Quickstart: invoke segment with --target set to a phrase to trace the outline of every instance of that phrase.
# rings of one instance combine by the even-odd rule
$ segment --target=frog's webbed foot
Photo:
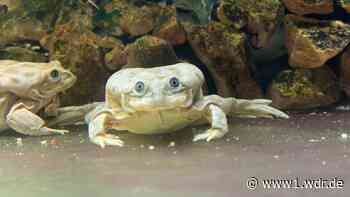
[[[117,136],[110,134],[100,134],[96,136],[95,136],[90,139],[93,143],[101,147],[101,148],[105,148],[106,145],[114,146],[118,146],[122,147],[124,144],[124,142]]]
[[[45,121],[38,116],[34,113],[30,111],[30,107],[27,106],[22,103],[19,103],[14,105],[8,114],[6,118],[6,121],[9,127],[20,133],[27,135],[37,136],[46,135],[60,134],[64,134],[70,132],[67,130],[62,130],[49,128],[45,126]]]
[[[256,118],[259,117],[274,118],[272,117],[288,119],[289,117],[287,114],[277,109],[270,106],[268,105],[272,102],[271,100],[261,99],[250,100],[242,99],[233,99],[233,103],[232,108],[230,114],[232,115],[236,115],[240,117]]]
[[[107,134],[106,130],[107,131],[112,119],[113,119],[110,114],[106,113],[102,113],[93,118],[89,123],[89,135],[90,141],[104,149],[106,145],[114,146],[118,146],[123,147],[124,143],[119,137],[111,134]]]
[[[226,115],[222,109],[216,105],[212,104],[209,104],[206,110],[207,112],[207,117],[206,117],[211,124],[211,128],[205,132],[194,136],[193,141],[205,140],[208,142],[214,139],[220,138],[224,136],[228,131],[228,128]]]
[[[68,130],[60,129],[54,129],[46,127],[41,128],[42,131],[46,133],[47,131],[47,133],[58,134],[63,135],[69,133],[69,132]]]
[[[225,133],[225,132],[220,129],[216,129],[212,128],[210,130],[209,128],[206,132],[199,134],[195,135],[193,139],[193,143],[194,142],[201,140],[206,140],[208,142],[214,139],[223,137]]]

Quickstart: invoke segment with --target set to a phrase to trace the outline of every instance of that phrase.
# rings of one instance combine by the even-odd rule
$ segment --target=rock
[[[350,1],[348,0],[336,0],[339,4],[340,2],[341,7],[348,13],[350,13]]]
[[[186,24],[185,29],[187,33],[189,42],[196,55],[207,67],[216,84],[219,96],[239,96],[240,94],[245,95],[245,93],[238,92],[239,90],[249,91],[254,92],[258,92],[258,94],[252,97],[261,97],[261,92],[260,88],[250,75],[249,67],[246,63],[244,45],[245,35],[229,27],[217,22],[212,22],[207,25],[194,25]],[[243,87],[248,84],[251,89],[247,90],[239,87]]]
[[[139,10],[131,9],[120,17],[120,26],[123,31],[134,37],[144,35],[150,32],[154,29],[155,25],[155,20],[152,14],[147,8],[148,7],[144,7]]]
[[[179,20],[177,16],[176,9],[174,6],[166,6],[162,7],[153,7],[154,11],[152,11],[159,14],[156,18],[155,23],[156,21],[156,26],[152,34],[152,35],[163,39],[169,42],[170,44],[175,45],[180,45],[184,44],[187,40],[186,37],[186,33]]]
[[[177,15],[180,20],[185,22],[189,22],[193,24],[199,24],[204,25],[209,23],[212,18],[211,16],[215,7],[215,4],[219,1],[215,0],[175,0],[177,1],[173,1],[173,2],[175,6],[178,10],[182,10]]]
[[[263,94],[262,90],[257,83],[253,78],[251,75],[251,72],[248,67],[243,68],[245,69],[239,69],[237,73],[237,77],[235,81],[236,81],[235,88],[236,96],[240,98],[248,99],[252,99],[263,98]]]
[[[287,9],[292,12],[298,15],[313,14],[329,14],[333,12],[334,8],[333,4],[333,0],[282,0]]]
[[[175,45],[181,45],[187,42],[186,33],[184,29],[178,20],[176,16],[176,11],[177,10],[173,9],[167,14],[172,13],[165,21],[160,21],[159,27],[153,32],[153,35],[157,37],[161,38],[169,42],[170,44]],[[163,14],[163,19],[166,14]]]
[[[39,40],[44,36],[46,35],[46,30],[41,22],[37,20],[30,17],[18,16],[12,13],[7,13],[4,17],[0,17],[0,46],[4,46],[10,43],[17,42],[19,42],[29,40]]]
[[[76,13],[82,10],[91,14],[91,10],[86,4],[81,1],[77,1],[65,0],[66,1],[56,0],[45,1],[41,0],[16,0],[10,1],[4,0],[4,4],[8,7],[8,12],[4,15],[0,17],[0,29],[2,30],[0,33],[0,46],[15,42],[19,42],[31,40],[38,41],[49,32],[53,31],[56,24],[62,24],[68,22],[66,21],[73,17],[71,15]],[[82,21],[90,21],[81,18]],[[78,16],[82,16],[80,12]]]
[[[136,6],[131,2],[126,0],[120,0],[118,1],[112,1],[104,6],[104,8],[106,11],[105,16],[106,18],[101,18],[104,19],[99,26],[103,28],[108,28],[110,29],[116,26],[119,26],[123,32],[133,37],[144,35],[150,32],[155,28],[155,23],[156,17],[152,6],[144,6],[140,7]]]
[[[325,66],[324,67],[313,69],[299,69],[282,71],[274,80],[270,86],[268,90],[268,95],[272,100],[275,107],[282,109],[307,109],[311,108],[327,106],[336,102],[341,98],[340,89],[336,81],[336,77],[329,67]]]
[[[344,51],[340,58],[340,79],[341,86],[343,90],[344,90],[348,98],[349,96],[350,98],[350,46],[348,46]]]
[[[50,59],[42,53],[40,53],[38,52],[27,48],[15,46],[10,46],[12,47],[7,47],[3,49],[0,49],[0,59],[8,59],[20,61],[35,62],[46,62]]]
[[[127,55],[127,62],[129,67],[140,66],[145,67],[152,66],[150,67],[167,65],[177,63],[178,59],[171,45],[166,41],[162,39],[152,36],[145,36],[138,39],[133,43],[128,45],[126,49]]]
[[[8,7],[5,5],[0,4],[0,16],[1,18],[3,14],[4,15],[8,13]]]
[[[99,11],[94,18],[94,21],[99,30],[113,36],[121,36],[126,34],[132,38],[150,34],[166,40],[175,45],[179,45],[186,42],[186,35],[177,17],[176,8],[172,5],[167,6],[158,4],[153,2],[143,1],[134,1],[121,0],[117,1],[112,1],[103,5],[103,10]]]
[[[41,39],[41,44],[49,50],[52,60],[56,59],[62,62],[62,65],[72,71],[76,75],[78,79],[76,83],[62,98],[63,103],[67,105],[77,105],[99,100],[103,100],[104,94],[104,86],[109,74],[105,69],[103,64],[105,55],[102,49],[113,49],[117,43],[112,39],[104,38],[97,35],[90,30],[90,26],[91,22],[85,21],[92,19],[86,15],[76,16],[84,13],[78,10],[77,9],[77,14],[71,14],[72,18],[65,19],[68,23],[56,25],[55,30],[50,34]],[[60,23],[65,23],[62,19]]]
[[[79,24],[79,26],[91,30],[95,28],[93,21],[94,10],[93,5],[89,4],[88,1],[78,1],[66,0],[64,1],[58,0],[56,1],[61,1],[61,5],[57,8],[57,14],[54,21],[54,24],[50,25],[53,27],[52,31],[54,31],[56,26],[66,25],[66,24],[70,23],[77,25]],[[92,2],[94,1],[90,0],[88,0]],[[75,21],[75,22],[72,23],[72,21]],[[79,21],[79,23],[77,22],[76,21]]]
[[[127,55],[125,50],[125,46],[120,42],[119,42],[117,43],[116,43],[112,51],[108,52],[105,56],[105,63],[108,69],[113,70],[118,70],[122,68],[122,66],[126,65],[127,63]]]
[[[276,28],[276,25],[282,22],[283,18],[283,9],[282,5],[280,1],[272,0],[263,0],[259,1],[251,0],[223,0],[220,4],[217,14],[220,21],[227,25],[233,25],[236,29],[241,29],[245,28],[251,36],[251,42],[254,47],[259,48],[265,47],[268,43],[270,39]]]
[[[342,23],[341,21],[321,21],[292,15],[288,15],[285,20],[286,38],[286,47],[288,48],[289,58],[289,64],[294,67],[309,68],[315,68],[324,65],[327,61],[340,53],[350,42],[350,25]]]
[[[181,24],[177,16],[176,12],[176,8],[173,6],[167,6],[161,7],[153,6],[152,11],[153,13],[157,13],[158,16],[157,16],[155,21],[156,25],[154,30],[153,31],[152,35],[163,39],[169,42],[170,44],[175,45],[180,45],[185,43],[186,41],[186,33]]]
[[[22,6],[22,0],[0,0],[0,5],[6,6],[8,12],[10,12],[17,9],[21,6]]]

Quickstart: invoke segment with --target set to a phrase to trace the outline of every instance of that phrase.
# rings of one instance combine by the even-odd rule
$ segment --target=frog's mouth
[[[134,111],[158,111],[174,109],[181,108],[187,108],[193,105],[193,97],[192,88],[177,94],[171,95],[166,95],[142,97],[135,97],[128,95],[122,95],[121,100],[121,104],[123,109],[125,109],[130,112]]]

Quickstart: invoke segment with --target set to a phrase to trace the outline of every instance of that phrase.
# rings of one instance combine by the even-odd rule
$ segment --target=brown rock
[[[305,109],[326,106],[332,104],[336,102],[340,99],[341,94],[336,81],[336,77],[329,67],[325,66],[324,67],[313,69],[305,69],[287,70],[280,73],[275,79],[272,83],[268,91],[268,95],[272,100],[275,107],[282,109]]]
[[[8,11],[10,12],[14,10],[18,9],[18,7],[22,6],[21,1],[22,0],[0,0],[0,5],[4,5],[6,6]]]
[[[46,30],[41,22],[32,18],[27,17],[19,18],[19,17],[15,15],[10,14],[0,18],[0,46],[3,45],[9,44],[9,43],[22,41],[29,40],[39,40],[44,36],[46,35]]]
[[[127,65],[127,55],[125,50],[125,46],[120,42],[117,42],[114,47],[112,51],[111,51],[105,55],[105,63],[109,70],[118,70],[122,68],[126,63]]]
[[[333,12],[333,0],[282,0],[287,9],[292,12],[299,15],[312,14],[329,14]]]
[[[346,12],[350,13],[350,1],[344,0],[337,0],[341,2],[341,6],[346,10]]]
[[[185,26],[187,31],[188,39],[196,55],[208,68],[214,80],[218,90],[218,94],[222,96],[238,96],[241,94],[243,98],[247,94],[242,91],[249,92],[257,92],[257,95],[249,95],[249,97],[261,97],[261,92],[260,88],[254,80],[250,76],[250,72],[245,59],[244,42],[245,38],[244,34],[240,33],[229,27],[217,22],[213,22],[206,26],[195,26],[188,24]],[[250,89],[246,91],[245,86],[250,87]]]
[[[115,26],[119,26],[123,32],[128,34],[133,37],[144,35],[150,32],[155,28],[156,22],[156,15],[152,6],[145,6],[139,7],[134,5],[133,1],[123,0],[119,0],[117,1],[112,1],[104,6],[107,13],[112,16],[111,20],[107,21],[101,21],[99,25],[100,27],[115,31]]]
[[[168,41],[170,44],[175,45],[180,45],[186,43],[187,40],[185,31],[184,30],[182,26],[177,19],[176,16],[173,16],[165,23],[161,25],[157,31],[152,34],[155,36],[161,38]]]
[[[12,47],[7,47],[3,49],[0,49],[0,59],[8,59],[20,61],[33,62],[47,62],[49,59],[45,54],[32,50],[28,48],[16,46],[10,46]]]
[[[320,21],[292,15],[288,15],[285,20],[286,40],[286,47],[288,48],[289,58],[289,64],[294,67],[310,68],[314,68],[322,66],[330,59],[334,57],[342,51],[350,42],[350,25],[337,21]]]
[[[340,80],[342,89],[344,90],[348,98],[349,96],[350,98],[350,47],[348,46],[343,53],[340,58]]]
[[[235,87],[236,95],[238,98],[251,99],[263,98],[263,94],[262,90],[257,83],[253,78],[251,75],[251,72],[248,67],[243,68],[245,69],[239,69],[237,75]]]
[[[94,101],[103,99],[104,95],[104,85],[109,75],[104,68],[103,63],[104,55],[101,49],[104,48],[112,48],[116,43],[109,39],[104,39],[98,36],[85,26],[86,23],[77,18],[65,24],[56,26],[55,31],[42,39],[40,43],[49,50],[52,60],[56,59],[62,62],[62,65],[72,71],[77,76],[78,80],[73,88],[69,89],[66,94],[62,97],[63,103],[67,105],[72,105],[83,104]]]
[[[218,11],[218,17],[221,22],[227,25],[233,25],[235,28],[240,29],[246,27],[247,31],[252,35],[251,42],[254,47],[259,48],[266,47],[270,39],[276,28],[276,25],[283,20],[283,9],[282,5],[280,1],[272,0],[262,0],[258,1],[252,0],[223,0],[220,4]]]
[[[148,7],[144,7],[140,9],[129,9],[126,13],[121,16],[120,21],[120,26],[122,30],[132,36],[137,36],[144,35],[150,32],[154,29],[155,25],[155,20],[151,11],[146,8]]]
[[[152,36],[145,36],[138,39],[133,43],[127,46],[126,50],[127,54],[127,59],[128,67],[138,66],[147,67],[160,66],[172,64],[177,63],[178,59],[171,45],[166,41],[162,39]]]

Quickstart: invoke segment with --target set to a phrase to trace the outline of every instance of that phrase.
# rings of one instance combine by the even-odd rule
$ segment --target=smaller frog
[[[55,116],[59,105],[58,94],[73,86],[76,80],[75,75],[62,67],[61,63],[57,61],[52,61],[48,63],[43,63],[21,62],[9,60],[0,60],[0,132],[10,128],[22,134],[35,136],[57,134],[64,134],[68,132],[67,130],[63,130],[48,128],[44,120],[36,114],[43,108],[48,116]]]
[[[179,63],[177,64],[152,68],[136,68],[124,69],[117,72],[110,77],[106,85],[106,99],[104,104],[102,104],[86,116],[86,120],[89,124],[89,136],[91,141],[103,148],[107,145],[123,146],[124,142],[116,136],[107,133],[110,129],[119,130],[126,130],[134,133],[143,134],[156,134],[176,131],[191,125],[197,125],[203,123],[210,123],[211,127],[205,132],[194,136],[193,141],[203,140],[210,141],[214,139],[223,137],[228,131],[227,115],[234,115],[253,118],[260,117],[273,117],[288,118],[288,115],[272,107],[268,106],[272,101],[263,99],[249,100],[232,98],[224,98],[217,95],[203,96],[202,87],[205,79],[203,73],[194,65],[187,63]]]

